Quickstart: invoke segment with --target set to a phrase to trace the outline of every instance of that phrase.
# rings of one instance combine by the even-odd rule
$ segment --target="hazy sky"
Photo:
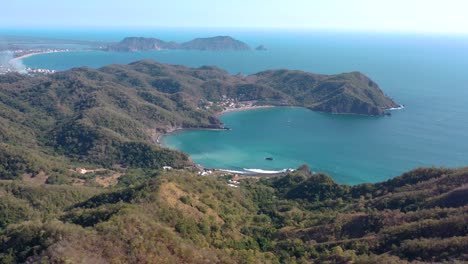
[[[468,33],[468,0],[282,0],[127,0],[23,0],[19,1],[1,0],[0,27],[61,27],[76,26],[123,27],[223,27],[246,28],[291,28],[384,31],[407,31]]]

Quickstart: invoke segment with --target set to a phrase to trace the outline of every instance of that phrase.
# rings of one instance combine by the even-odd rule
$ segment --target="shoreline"
[[[167,130],[167,131],[163,133],[159,133],[156,138],[156,144],[160,146],[164,146],[161,141],[161,140],[163,136],[175,133],[179,131],[186,130],[196,130],[217,131],[222,131],[231,130],[228,128],[188,128],[179,127],[175,128],[171,128]],[[235,112],[246,111],[250,110],[261,109],[277,107],[281,107],[282,106],[266,105],[260,105],[258,106],[245,106],[237,108],[229,108],[215,113],[215,116],[219,118],[222,115],[226,113]],[[285,107],[289,107],[291,106],[287,106]]]
[[[254,105],[250,106],[244,106],[237,108],[229,108],[225,109],[220,112],[216,113],[217,118],[218,117],[226,113],[234,112],[238,112],[251,110],[260,109],[277,107],[281,107],[282,106],[266,105]],[[288,107],[290,106],[285,106]]]
[[[273,177],[282,176],[287,174],[296,170],[297,169],[287,168],[279,170],[264,169],[260,168],[248,169],[244,168],[240,170],[238,169],[215,168],[211,167],[205,167],[200,164],[195,164],[199,169],[203,171],[211,171],[215,172],[228,173],[243,177]],[[216,112],[215,115],[218,118],[224,114],[234,112],[239,112],[259,109],[278,108],[304,108],[310,110],[314,112],[319,112],[307,108],[298,106],[270,105],[247,105],[236,108],[228,108],[221,111]],[[168,148],[172,147],[163,144],[162,139],[164,136],[175,133],[185,130],[195,130],[220,131],[231,130],[228,128],[189,128],[177,127],[175,128],[169,128],[166,132],[162,133],[158,133],[156,140],[157,145],[161,147]],[[388,108],[384,110],[390,111],[395,110],[401,110],[405,108],[405,105],[400,104],[398,107]],[[320,112],[318,113],[337,114],[344,114],[342,113],[336,113]],[[182,151],[176,148],[172,148],[179,151]],[[350,114],[353,115],[361,115],[359,114]],[[367,114],[362,116],[368,116]]]
[[[288,168],[283,169],[279,170],[263,169],[258,168],[256,169],[251,169],[243,168],[243,171],[231,169],[215,168],[210,168],[213,170],[230,173],[243,175],[248,176],[254,175],[257,176],[261,175],[262,176],[273,176],[296,171],[296,169]],[[209,167],[205,169],[210,169]]]
[[[167,147],[162,144],[161,139],[164,136],[171,134],[176,133],[180,131],[187,130],[196,130],[215,131],[226,131],[231,129],[225,128],[177,128],[173,128],[163,133],[158,133],[157,137],[156,138],[156,144],[160,146]]]
[[[71,52],[71,50],[61,50],[57,51],[51,51],[35,52],[29,53],[16,57],[13,58],[8,61],[9,64],[13,64],[26,58],[38,55],[45,54],[54,53],[58,53]]]
[[[405,106],[403,105],[398,106],[400,107],[395,107],[384,109],[390,111],[397,110],[401,110],[405,108]]]
[[[221,116],[226,113],[239,112],[259,109],[278,108],[303,108],[308,109],[314,112],[320,113],[333,114],[341,114],[369,116],[364,114],[344,113],[334,113],[324,112],[312,110],[306,107],[286,105],[282,106],[278,105],[249,105],[236,108],[228,108],[221,111],[215,113],[215,116],[219,118]],[[162,144],[161,139],[163,136],[178,132],[184,130],[197,130],[218,131],[222,131],[231,130],[228,128],[188,128],[179,127],[175,128],[169,128],[166,132],[162,133],[158,133],[156,140],[156,144],[163,147],[167,147]],[[399,107],[384,109],[388,111],[401,110],[406,107],[403,105],[399,105]]]

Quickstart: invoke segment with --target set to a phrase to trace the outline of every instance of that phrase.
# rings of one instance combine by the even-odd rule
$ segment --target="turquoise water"
[[[221,132],[205,131],[185,131],[166,137],[165,144],[188,152],[194,161],[208,167],[240,170],[246,168],[273,170],[295,167],[304,163],[310,164],[314,171],[328,172],[338,181],[344,183],[376,182],[398,175],[407,170],[421,166],[441,166],[454,167],[468,165],[468,36],[417,35],[305,32],[222,32],[247,42],[253,47],[263,43],[269,50],[265,52],[248,51],[244,52],[163,51],[128,53],[112,53],[89,51],[38,55],[25,59],[24,63],[29,66],[62,70],[83,65],[96,68],[112,63],[127,63],[142,59],[153,59],[161,62],[191,66],[216,65],[234,74],[239,72],[247,74],[267,69],[290,68],[326,74],[354,71],[361,71],[376,81],[387,94],[406,106],[404,110],[396,111],[389,117],[371,117],[323,114],[311,112],[304,109],[267,109],[225,114],[221,119],[234,130]],[[164,31],[160,34],[156,31],[139,34],[180,41],[188,40],[194,37],[214,35],[206,32]],[[126,32],[113,32],[105,35],[106,41],[117,40],[126,35],[137,35]],[[86,33],[74,35],[76,39],[85,39]],[[274,161],[264,161],[265,156],[274,156]]]
[[[459,147],[465,143],[457,144],[448,135],[463,137],[462,133],[445,132],[439,128],[441,134],[437,136],[419,132],[415,126],[403,127],[396,125],[404,122],[401,117],[406,115],[406,110],[394,111],[392,117],[369,117],[353,115],[333,115],[313,112],[306,109],[296,108],[272,108],[224,114],[222,118],[231,131],[184,131],[164,137],[163,143],[191,154],[195,161],[208,167],[221,168],[239,171],[251,169],[260,169],[274,171],[286,168],[295,168],[306,163],[310,165],[313,171],[326,172],[333,176],[338,182],[351,184],[381,181],[416,167],[423,166],[459,166],[466,163],[466,146]],[[265,160],[265,157],[274,157],[273,161]],[[450,148],[445,147],[452,144]]]

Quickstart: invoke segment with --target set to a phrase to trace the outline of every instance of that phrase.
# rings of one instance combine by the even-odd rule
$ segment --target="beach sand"
[[[23,59],[33,56],[43,54],[54,53],[65,52],[69,52],[69,50],[65,50],[61,51],[60,50],[58,51],[52,51],[36,52],[28,53],[21,56],[16,57],[9,60],[9,64],[15,65],[14,64],[17,62],[22,60]]]
[[[267,108],[271,108],[276,106],[270,105],[261,105],[255,106],[257,105],[254,105],[250,106],[244,106],[237,108],[229,108],[217,113],[218,118],[220,115],[231,112],[235,112],[251,110],[258,109]]]

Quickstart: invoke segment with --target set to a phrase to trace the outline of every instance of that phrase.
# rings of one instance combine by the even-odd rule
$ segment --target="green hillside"
[[[418,169],[381,183],[351,186],[337,184],[327,175],[311,173],[306,165],[283,176],[270,178],[244,177],[218,172],[202,177],[186,154],[156,145],[158,135],[180,128],[224,128],[217,115],[229,104],[238,104],[247,101],[256,104],[303,106],[317,111],[379,115],[387,108],[396,106],[375,83],[360,73],[350,73],[328,76],[288,70],[267,71],[248,76],[232,75],[216,67],[189,68],[146,61],[125,65],[111,65],[99,69],[77,68],[47,76],[0,75],[0,263],[353,263],[468,262],[467,187],[468,169]]]
[[[239,188],[228,187],[227,177],[203,177],[184,171],[160,172],[143,177],[129,186],[122,181],[115,187],[108,189],[79,186],[39,186],[18,182],[4,182],[0,184],[0,236],[2,240],[0,247],[0,263],[26,262],[57,263],[308,263],[383,263],[434,262],[460,263],[468,260],[467,189],[468,169],[418,169],[382,183],[351,186],[335,184],[327,175],[311,174],[306,166],[284,177],[265,179],[242,179]]]
[[[242,103],[246,101],[263,104],[301,106],[316,110],[329,112],[379,115],[384,113],[384,109],[395,106],[394,102],[383,94],[376,84],[360,73],[352,73],[327,76],[287,70],[269,71],[249,76],[231,75],[219,68],[206,66],[198,68],[162,64],[151,61],[141,61],[126,65],[111,65],[99,69],[77,68],[47,76],[34,77],[16,74],[0,75],[0,137],[3,143],[0,147],[0,155],[6,160],[0,163],[1,178],[16,178],[25,173],[37,174],[42,171],[49,175],[57,171],[64,172],[67,168],[84,163],[98,166],[111,167],[118,164],[135,168],[158,168],[165,166],[180,168],[191,165],[186,155],[175,151],[160,148],[154,144],[160,134],[180,128],[223,128],[217,114],[224,109],[226,102]],[[15,160],[14,164],[7,159]]]

